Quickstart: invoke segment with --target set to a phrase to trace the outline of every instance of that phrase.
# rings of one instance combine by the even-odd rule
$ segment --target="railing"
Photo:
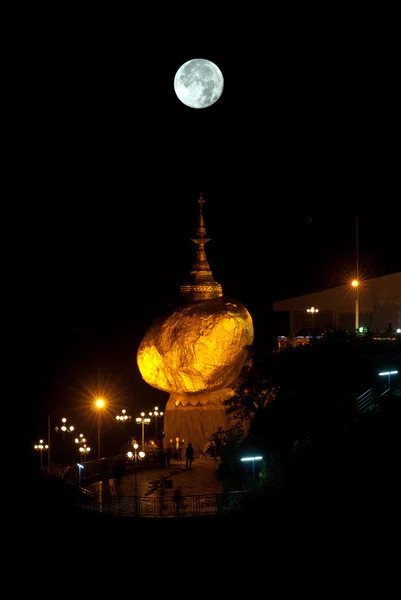
[[[212,515],[228,513],[241,507],[246,493],[237,491],[218,494],[183,496],[178,502],[172,497],[134,497],[93,494],[93,510],[102,513],[112,515],[142,517],[140,518],[196,517],[204,515]]]
[[[74,490],[75,498],[74,504],[80,508],[87,510],[92,511],[96,510],[96,498],[94,494],[88,490],[74,486]]]
[[[361,413],[366,411],[370,409],[374,404],[374,397],[372,389],[368,389],[368,390],[358,397],[356,401],[356,408],[357,412]]]
[[[117,463],[121,464],[126,471],[133,467],[133,462],[128,459],[126,454],[119,455],[97,459],[80,463],[84,466],[81,472],[81,483],[92,481],[105,476],[112,476]],[[138,468],[147,468],[160,466],[162,458],[161,450],[157,449],[146,452],[146,458],[139,462]],[[63,474],[64,480],[74,483],[79,481],[79,473],[77,463],[66,469]]]

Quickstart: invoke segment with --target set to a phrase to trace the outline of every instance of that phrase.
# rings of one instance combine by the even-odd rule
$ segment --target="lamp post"
[[[241,458],[242,463],[243,462],[247,462],[252,461],[253,477],[254,480],[255,474],[255,460],[261,460],[264,458],[261,456],[254,456],[252,457],[247,457]]]
[[[105,406],[105,402],[103,399],[99,398],[95,401],[95,406],[98,412],[97,427],[97,437],[98,453],[98,457],[99,461],[101,457],[100,450],[100,441],[101,419],[101,412],[102,410]]]
[[[141,416],[135,419],[137,424],[142,424],[142,449],[143,453],[145,449],[145,442],[144,429],[145,423],[147,426],[150,422],[150,418],[145,417],[145,413],[143,412],[141,412]]]
[[[311,322],[312,328],[313,330],[314,314],[315,314],[319,312],[319,309],[316,308],[312,306],[313,307],[311,307],[307,309],[307,313],[311,314]]]
[[[351,283],[352,286],[355,290],[355,331],[358,331],[359,327],[359,287],[360,283],[358,279],[354,279]]]
[[[55,427],[55,431],[58,432],[62,431],[61,432],[63,436],[63,461],[64,469],[66,464],[65,445],[65,434],[67,433],[71,433],[75,430],[74,426],[68,426],[67,424],[67,420],[64,416],[61,420],[62,424],[60,427]]]
[[[42,472],[43,468],[42,459],[42,454],[43,450],[48,450],[49,447],[46,443],[45,445],[43,439],[39,439],[39,444],[34,445],[34,449],[40,452],[40,469]]]
[[[159,416],[163,416],[163,412],[158,412],[159,410],[157,406],[154,409],[153,413],[149,411],[149,415],[150,417],[154,416],[155,418],[155,434],[157,437],[157,417]]]
[[[138,454],[138,447],[139,447],[137,443],[133,444],[134,452],[128,451],[127,456],[130,460],[134,460],[134,480],[135,494],[136,512],[136,516],[138,516],[138,504],[137,481],[137,472],[138,456],[140,460],[141,459],[145,457],[145,452],[141,451]]]
[[[390,389],[390,383],[391,375],[398,374],[398,370],[394,370],[392,371],[381,372],[380,371],[379,376],[388,376],[388,389]]]
[[[81,487],[81,482],[82,470],[84,469],[84,465],[77,463],[78,473],[78,486]]]
[[[87,441],[83,433],[79,434],[79,438],[75,438],[75,443],[80,445],[78,449],[81,454],[84,458],[84,462],[86,462],[86,455],[90,452],[91,448],[87,446]]]
[[[116,420],[124,425],[128,422],[131,421],[131,416],[127,414],[127,413],[126,409],[122,409],[121,414],[116,416]]]
[[[51,463],[50,456],[50,448],[51,438],[50,440],[51,432],[51,421],[50,414],[48,414],[48,448],[47,465],[47,469],[49,476],[50,474]]]
[[[356,216],[356,277],[351,283],[352,287],[354,287],[355,291],[355,331],[358,331],[359,327],[359,287],[360,283],[359,278],[359,229],[358,216]]]
[[[124,438],[125,438],[125,427],[127,423],[131,421],[131,415],[128,415],[126,409],[122,409],[121,414],[116,415],[116,418],[117,422],[121,424]],[[125,444],[125,439],[124,442]]]

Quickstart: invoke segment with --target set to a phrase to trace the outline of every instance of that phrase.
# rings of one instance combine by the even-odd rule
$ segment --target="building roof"
[[[348,284],[331,288],[317,292],[278,301],[273,303],[273,311],[280,311],[303,310],[312,306],[318,307],[320,311],[329,310],[327,311],[338,310],[343,311],[352,310],[355,302],[355,289]],[[401,304],[401,272],[391,274],[371,279],[361,280],[359,288],[359,293],[360,309],[364,311],[372,311],[375,304]]]

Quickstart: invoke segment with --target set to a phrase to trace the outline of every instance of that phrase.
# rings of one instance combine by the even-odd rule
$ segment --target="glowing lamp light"
[[[131,420],[131,416],[127,414],[127,410],[126,409],[122,409],[122,414],[116,416],[116,420],[122,423],[124,423]]]
[[[140,458],[144,458],[145,456],[145,452],[141,451],[140,450],[139,455]]]
[[[59,429],[64,433],[67,431],[71,432],[75,430],[74,426],[71,426],[67,427],[66,424],[67,420],[64,416],[61,420],[63,424],[60,428],[56,427],[55,430],[58,431]]]
[[[49,446],[46,444],[44,444],[44,440],[40,438],[39,443],[40,444],[36,444],[35,443],[34,448],[36,451],[40,451],[40,465],[41,471],[43,467],[42,460],[42,456],[43,450],[48,450]]]
[[[263,457],[261,456],[255,456],[253,457],[245,457],[241,458],[241,461],[244,462],[251,462],[252,460],[252,470],[253,478],[255,478],[255,461],[258,460],[262,460]]]
[[[133,457],[133,453],[130,451],[127,452],[127,457],[130,459],[134,458]]]
[[[352,287],[356,287],[355,288],[359,286],[359,281],[357,279],[353,279],[351,283]]]
[[[388,378],[388,389],[392,388],[391,387],[391,375],[395,375],[398,374],[398,370],[394,370],[392,371],[381,372],[377,375],[382,376],[387,376]]]
[[[105,401],[102,399],[100,398],[96,400],[95,404],[97,408],[103,408],[105,405]]]
[[[396,333],[399,334],[401,333],[401,328],[397,328]]]

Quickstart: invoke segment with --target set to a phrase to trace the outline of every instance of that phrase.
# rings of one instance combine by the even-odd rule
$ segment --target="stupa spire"
[[[204,222],[202,206],[205,202],[201,192],[198,200],[199,208],[199,212],[198,225],[196,233],[197,237],[192,240],[197,246],[196,260],[190,273],[192,282],[188,285],[184,285],[180,287],[180,295],[190,300],[204,300],[223,296],[222,286],[214,280],[206,255],[205,244],[212,239],[208,238]]]
[[[200,212],[199,217],[197,232],[197,238],[202,238],[206,237],[207,233],[205,228],[202,210],[202,205],[206,202],[203,198],[202,196],[202,192],[200,192],[200,198],[198,199],[198,203],[200,208]]]

